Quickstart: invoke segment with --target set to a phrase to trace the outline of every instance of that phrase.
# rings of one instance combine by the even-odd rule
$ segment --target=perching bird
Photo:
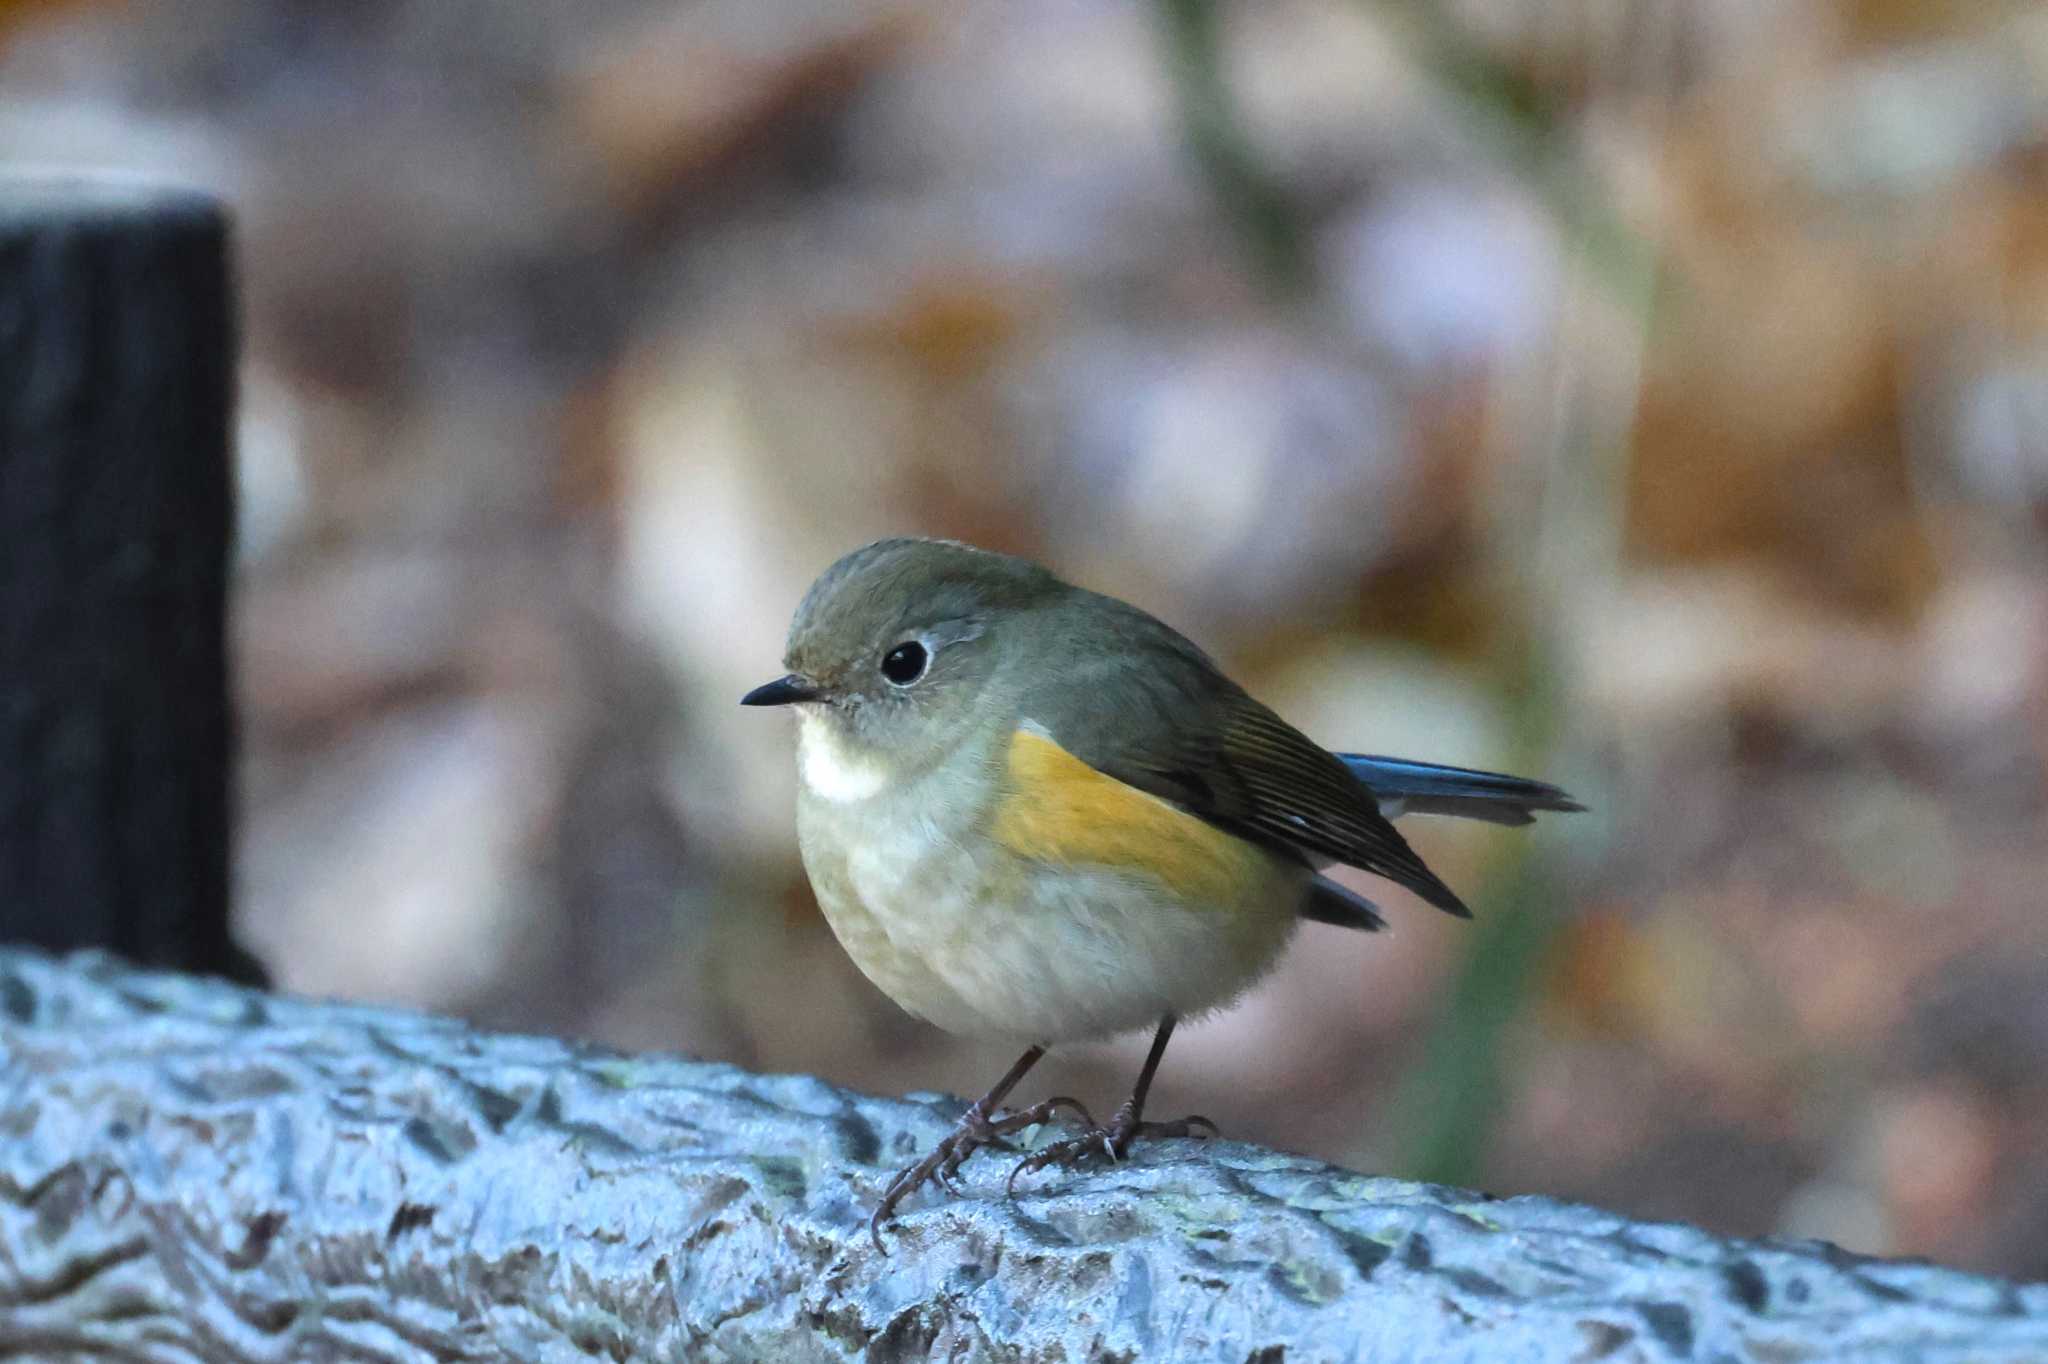
[[[1187,1135],[1207,1121],[1143,1122],[1145,1096],[1177,1019],[1229,1004],[1270,968],[1302,918],[1370,931],[1385,926],[1374,905],[1319,873],[1334,863],[1374,872],[1460,918],[1470,913],[1388,822],[1400,812],[1449,814],[1513,825],[1582,806],[1548,783],[1460,768],[1324,750],[1241,689],[1189,640],[1133,605],[1070,585],[1032,562],[938,539],[887,539],[849,553],[814,582],[794,615],[781,677],[747,694],[742,705],[794,705],[800,721],[798,831],[803,860],[825,917],[858,967],[902,1008],[956,1035],[1015,1039],[1028,1049],[939,1146],[889,1184],[870,1221],[875,1234],[905,1196],[933,1178],[949,1183],[971,1152],[1071,1107],[1092,1130],[1038,1152],[1012,1172],[1101,1153],[1120,1159],[1137,1137]],[[1104,1127],[1070,1098],[1005,1112],[1000,1104],[1050,1044],[1110,1036],[1149,1025],[1157,1032],[1131,1096]]]

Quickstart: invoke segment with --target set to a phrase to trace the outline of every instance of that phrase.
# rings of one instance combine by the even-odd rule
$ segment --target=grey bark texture
[[[1923,1265],[1863,1259],[1822,1244],[1740,1242],[1536,1198],[1504,1199],[1362,1175],[1230,1141],[1159,1143],[1115,1170],[1041,1176],[1006,1201],[1003,1159],[984,1154],[966,1167],[963,1197],[915,1196],[878,1255],[864,1220],[882,1180],[948,1130],[957,1100],[865,1098],[810,1079],[527,1037],[482,1035],[448,1019],[271,997],[217,982],[139,971],[103,957],[0,952],[0,1357],[57,1361],[504,1360],[1288,1360],[1765,1360],[2036,1361],[2048,1359],[2048,1285],[2020,1286]]]
[[[235,349],[225,216],[211,200],[193,192],[115,180],[0,174],[0,939],[56,948],[99,946],[167,966],[247,975],[227,936],[230,730],[225,654],[226,588],[232,538],[230,436]]]

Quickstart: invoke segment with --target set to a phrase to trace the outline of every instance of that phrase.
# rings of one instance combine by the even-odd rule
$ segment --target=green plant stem
[[[1171,75],[1190,152],[1218,201],[1272,289],[1281,294],[1294,297],[1306,293],[1314,275],[1307,233],[1296,206],[1278,180],[1263,165],[1243,125],[1242,115],[1224,74],[1218,6],[1214,0],[1159,0],[1158,6]]]

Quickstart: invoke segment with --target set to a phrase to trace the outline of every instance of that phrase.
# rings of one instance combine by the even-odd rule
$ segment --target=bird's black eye
[[[897,645],[882,659],[881,670],[887,680],[896,686],[910,686],[922,677],[928,665],[928,652],[922,644],[912,641]]]

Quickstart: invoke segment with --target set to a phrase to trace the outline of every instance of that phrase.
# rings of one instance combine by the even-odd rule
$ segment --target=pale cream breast
[[[808,872],[827,920],[858,967],[904,1009],[954,1033],[1050,1042],[1099,1037],[1155,1024],[1164,1014],[1193,1015],[1229,1002],[1268,969],[1295,926],[1308,869],[1255,849],[1243,875],[1201,888],[1196,897],[1138,869],[1064,864],[1019,854],[989,835],[1005,791],[993,771],[973,772],[977,758],[961,753],[896,790],[836,744],[823,718],[805,724],[800,741],[799,835]]]

